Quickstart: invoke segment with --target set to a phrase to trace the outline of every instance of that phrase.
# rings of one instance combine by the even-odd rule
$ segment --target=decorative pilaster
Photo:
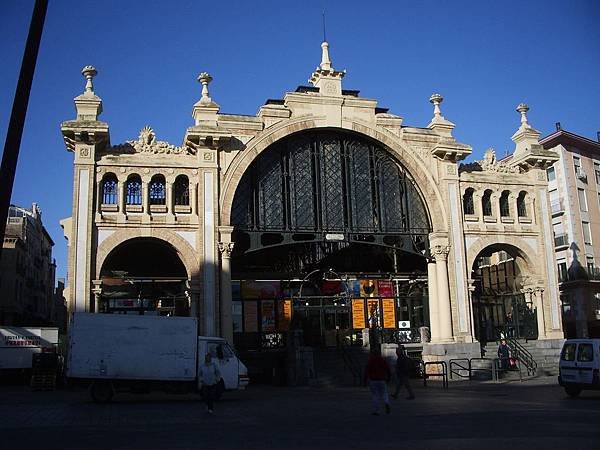
[[[429,305],[431,342],[434,343],[439,342],[440,338],[440,333],[438,299],[437,287],[436,264],[434,260],[429,260],[427,265],[428,281],[428,299]]]
[[[442,245],[437,245],[432,247],[432,253],[435,259],[436,267],[438,305],[440,332],[439,339],[443,342],[453,342],[452,322],[452,318],[450,300],[449,283],[447,259],[450,250],[450,246]]]
[[[221,257],[220,287],[221,301],[220,316],[221,334],[229,343],[233,344],[232,304],[231,277],[230,261],[234,246],[234,242],[219,242],[218,247]]]

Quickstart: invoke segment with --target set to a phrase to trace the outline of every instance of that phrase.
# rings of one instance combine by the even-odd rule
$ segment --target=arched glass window
[[[492,191],[490,190],[486,190],[483,195],[482,198],[482,207],[483,215],[486,216],[492,216],[492,206],[491,199]]]
[[[473,215],[475,214],[474,205],[474,201],[473,197],[474,193],[474,189],[472,188],[467,188],[463,196],[463,204],[464,214],[467,215]]]
[[[117,204],[118,198],[118,184],[116,176],[113,174],[108,174],[103,178],[102,185],[102,204]]]
[[[166,188],[165,179],[163,175],[156,175],[152,177],[149,188],[149,197],[150,205],[166,205]]]
[[[506,191],[503,191],[500,197],[500,213],[501,217],[508,217],[510,216],[509,195],[509,191],[504,190]]]
[[[179,175],[176,179],[174,185],[174,204],[178,205],[189,206],[189,182],[187,176],[183,175]]]
[[[141,179],[139,175],[131,175],[127,181],[126,188],[126,205],[142,205],[142,184]]]
[[[517,199],[517,203],[518,217],[528,217],[526,202],[527,197],[527,193],[525,191],[521,191]]]

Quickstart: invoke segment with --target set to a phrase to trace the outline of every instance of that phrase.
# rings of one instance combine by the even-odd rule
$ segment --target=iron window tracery
[[[383,147],[366,139],[350,133],[323,131],[297,135],[274,144],[261,155],[248,169],[240,181],[233,203],[232,214],[232,223],[238,231],[253,232],[271,232],[283,234],[306,233],[346,233],[415,235],[426,236],[430,231],[428,213],[413,180],[404,168]]]
[[[103,180],[102,185],[102,204],[117,204],[118,196],[118,184],[116,176],[113,174],[107,174]]]
[[[138,175],[133,175],[127,180],[126,189],[126,205],[142,205],[142,184],[141,179]]]
[[[482,207],[483,215],[486,216],[492,216],[492,204],[491,199],[492,191],[490,190],[486,190],[483,195],[482,198]]]
[[[175,180],[174,187],[174,205],[189,206],[189,182],[187,176],[183,175],[179,175]]]
[[[518,217],[526,217],[528,216],[527,212],[526,199],[527,194],[525,191],[521,191],[517,199],[517,203]]]
[[[463,204],[464,214],[469,215],[474,215],[475,213],[474,202],[474,189],[472,188],[467,188],[464,194],[463,199]]]
[[[155,175],[151,180],[149,190],[149,197],[150,205],[166,205],[166,185],[164,176],[160,175]]]
[[[503,191],[500,197],[499,204],[500,202],[500,213],[501,217],[508,217],[510,216],[509,195],[509,191]]]

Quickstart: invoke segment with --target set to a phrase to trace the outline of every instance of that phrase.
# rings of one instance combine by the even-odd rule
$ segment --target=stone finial
[[[89,65],[85,66],[82,70],[82,75],[86,78],[85,93],[89,93],[93,94],[94,93],[93,84],[93,78],[97,75],[97,71],[93,66]]]
[[[324,41],[321,45],[322,49],[322,58],[320,66],[320,69],[325,70],[332,70],[332,66],[329,54],[329,46],[328,42]]]
[[[439,118],[443,117],[441,113],[440,105],[443,101],[443,97],[438,93],[433,93],[435,94],[432,94],[429,100],[434,106],[434,118]]]
[[[202,85],[201,100],[199,101],[203,104],[208,104],[212,102],[212,101],[209,95],[208,85],[213,79],[211,75],[207,72],[203,72],[198,76],[198,80]]]
[[[515,110],[521,114],[521,123],[527,125],[528,125],[527,113],[529,109],[528,105],[524,103],[520,103]]]

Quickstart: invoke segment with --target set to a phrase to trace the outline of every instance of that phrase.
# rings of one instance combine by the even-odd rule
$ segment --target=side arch
[[[373,128],[365,124],[345,121],[339,129],[362,134],[384,145],[392,154],[403,165],[413,178],[424,199],[432,224],[433,232],[448,232],[448,217],[441,194],[437,188],[437,184],[423,163],[401,144],[398,138],[385,130]],[[245,149],[236,156],[226,172],[220,197],[220,224],[228,227],[231,223],[232,206],[236,191],[241,179],[245,172],[256,158],[273,143],[290,135],[303,131],[325,128],[336,129],[327,125],[325,118],[310,118],[303,117],[268,129],[250,141]]]
[[[99,278],[102,267],[109,254],[120,245],[134,238],[149,237],[161,240],[171,245],[175,250],[186,268],[188,278],[197,278],[199,275],[199,262],[196,256],[196,252],[188,242],[180,236],[168,230],[155,229],[136,229],[118,230],[106,239],[98,246],[96,259],[95,278]]]
[[[489,247],[495,247],[500,250],[511,249],[511,256],[515,257],[523,261],[526,271],[530,274],[537,276],[541,275],[538,266],[534,262],[537,258],[537,252],[526,242],[521,238],[510,236],[494,236],[492,237],[480,237],[475,242],[468,246],[467,251],[467,267],[470,272],[474,266],[476,259],[482,251]]]

